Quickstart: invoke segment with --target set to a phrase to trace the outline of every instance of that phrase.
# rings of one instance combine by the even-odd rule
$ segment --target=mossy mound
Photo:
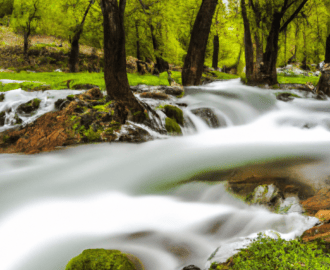
[[[168,132],[174,134],[182,134],[182,132],[181,128],[177,122],[175,122],[177,121],[168,117],[165,120],[165,127]]]
[[[70,260],[65,269],[66,270],[136,270],[136,268],[132,262],[130,261],[126,255],[117,250],[92,249],[85,250],[79,255]]]
[[[41,101],[40,99],[36,98],[32,100],[31,100],[28,102],[21,105],[17,108],[17,111],[20,113],[30,114],[37,110],[39,108]]]
[[[167,117],[174,119],[175,119],[178,124],[183,125],[183,113],[181,109],[175,106],[169,105],[165,105],[164,108],[165,113]]]

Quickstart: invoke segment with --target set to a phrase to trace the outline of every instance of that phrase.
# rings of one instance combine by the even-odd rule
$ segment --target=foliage
[[[299,240],[286,241],[280,238],[275,239],[265,236],[260,233],[257,239],[255,239],[249,247],[242,250],[227,261],[226,263],[217,265],[215,262],[210,269],[238,269],[254,270],[257,269],[261,270],[286,269],[290,269],[294,270],[299,269],[329,269],[330,265],[330,261],[329,248],[328,244],[322,241],[318,241],[305,243]]]
[[[70,260],[66,267],[66,270],[105,270],[109,269],[114,270],[134,270],[135,268],[133,264],[129,260],[126,255],[117,250],[93,249],[84,250],[80,255]]]
[[[307,82],[311,82],[312,84],[316,86],[318,82],[319,78],[320,77],[309,76],[311,77],[303,76],[299,76],[289,77],[291,76],[278,75],[278,82],[282,84],[289,84],[287,83],[294,84],[306,84]]]

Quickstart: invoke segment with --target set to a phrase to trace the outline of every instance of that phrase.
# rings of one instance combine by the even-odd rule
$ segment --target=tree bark
[[[115,100],[117,113],[122,116],[122,122],[124,123],[127,118],[131,115],[132,120],[136,122],[143,122],[145,119],[144,109],[134,96],[129,86],[126,70],[125,34],[124,25],[124,13],[126,4],[126,0],[121,0],[118,7],[118,0],[101,0],[101,7],[104,19],[103,21],[104,31],[104,75],[107,93],[110,99]]]
[[[253,81],[254,67],[254,59],[253,46],[251,34],[250,25],[247,15],[246,8],[245,0],[241,0],[241,4],[242,14],[244,26],[244,38],[245,50],[246,70],[246,75],[247,83],[249,83]]]
[[[202,75],[206,48],[211,25],[213,16],[218,2],[217,0],[203,0],[200,9],[196,18],[192,32],[189,46],[187,55],[185,58],[184,64],[182,72],[182,82],[184,86],[198,85],[201,83],[201,79]]]
[[[137,41],[136,39],[137,53],[137,58],[138,60],[142,60],[141,56],[140,47],[140,39],[138,25],[137,20],[135,23],[136,33],[136,37]]]
[[[219,36],[217,35],[214,36],[213,45],[213,56],[212,67],[216,70],[218,69],[218,65],[219,49]]]
[[[29,37],[29,30],[28,32],[24,31],[24,56],[27,57],[28,55],[28,47],[29,39],[28,41]]]
[[[326,45],[326,50],[325,59],[325,63],[330,63],[330,33],[327,38]]]
[[[81,23],[77,26],[73,37],[71,41],[71,48],[69,56],[69,68],[70,72],[74,73],[79,71],[79,67],[78,63],[79,57],[79,43],[80,37],[83,31],[83,26],[88,13],[90,8],[93,3],[92,1],[91,1],[87,8],[85,12]]]
[[[284,14],[278,12],[274,12],[273,19],[270,32],[267,39],[267,43],[266,50],[263,56],[263,62],[260,68],[261,76],[262,83],[267,83],[265,84],[273,85],[278,83],[277,78],[276,66],[278,53],[278,42],[281,25],[281,21]]]

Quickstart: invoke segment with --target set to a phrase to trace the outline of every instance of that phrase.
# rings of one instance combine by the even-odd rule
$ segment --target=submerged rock
[[[195,109],[191,110],[192,113],[199,117],[211,128],[218,128],[222,126],[218,118],[215,114],[212,109],[208,108],[197,108],[199,109]]]
[[[202,270],[200,268],[194,265],[190,265],[185,267],[181,270]]]
[[[3,93],[1,93],[0,96],[0,102],[2,102],[5,98],[5,94]]]
[[[41,100],[37,98],[30,100],[30,101],[20,105],[17,109],[17,112],[23,114],[31,114],[36,111],[39,107],[41,102]]]
[[[137,268],[127,256],[123,253],[118,250],[93,249],[92,249],[85,250],[79,255],[70,260],[65,269],[66,270],[137,270]]]

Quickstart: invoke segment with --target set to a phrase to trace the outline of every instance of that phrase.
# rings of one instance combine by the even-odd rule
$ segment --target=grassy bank
[[[54,90],[61,89],[67,89],[69,85],[69,89],[76,89],[78,85],[84,85],[86,84],[99,86],[101,90],[105,90],[104,73],[87,73],[89,72],[80,73],[47,72],[37,73],[22,71],[18,73],[0,73],[0,79],[7,79],[25,81],[27,81],[22,83],[0,84],[0,92],[3,92],[15,89],[22,88],[23,90],[54,89]],[[162,72],[159,77],[148,74],[149,75],[144,75],[128,73],[129,84],[133,86],[141,84],[152,85],[169,85],[167,72]],[[235,78],[239,78],[237,76],[219,72],[215,72],[216,78],[226,80]],[[181,84],[181,72],[176,71],[172,71],[172,77],[177,83]]]
[[[290,77],[288,76],[278,75],[278,82],[281,84],[306,84],[307,82],[311,82],[312,84],[316,86],[318,82],[320,77],[310,76],[309,77],[305,76],[294,76]]]

